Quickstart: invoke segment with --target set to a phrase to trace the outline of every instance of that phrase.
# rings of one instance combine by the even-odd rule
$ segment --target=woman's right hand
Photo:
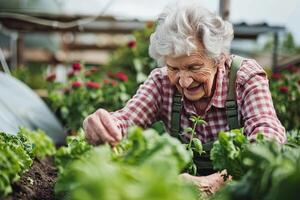
[[[110,114],[110,113],[103,109],[98,109],[97,111],[87,117],[86,118],[83,123],[83,127],[85,132],[85,135],[87,139],[91,144],[95,145],[103,143],[108,143],[114,145],[116,145],[122,138],[122,134],[118,127],[115,124],[115,122],[113,118]]]

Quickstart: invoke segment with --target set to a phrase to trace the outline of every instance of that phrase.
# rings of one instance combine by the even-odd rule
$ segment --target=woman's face
[[[197,45],[197,51],[193,53],[188,56],[187,55],[176,57],[166,57],[166,65],[168,69],[168,76],[172,85],[175,85],[181,94],[183,94],[188,100],[192,101],[196,101],[202,98],[211,97],[214,80],[217,70],[214,60],[210,58],[205,55],[203,44],[199,43]]]

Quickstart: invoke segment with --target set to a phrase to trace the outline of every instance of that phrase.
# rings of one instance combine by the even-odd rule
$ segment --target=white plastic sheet
[[[62,126],[54,115],[41,98],[26,85],[20,81],[13,77],[7,74],[0,72],[0,130],[8,133],[15,134],[17,133],[20,126],[26,127],[32,130],[38,129],[38,128],[44,131],[53,139],[55,143],[62,143],[66,135],[63,130]]]

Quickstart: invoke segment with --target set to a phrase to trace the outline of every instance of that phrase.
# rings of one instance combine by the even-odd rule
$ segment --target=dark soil
[[[30,170],[23,174],[20,180],[12,185],[13,193],[4,200],[55,200],[54,185],[56,181],[57,175],[57,171],[53,164],[53,158],[48,157],[42,160],[36,159],[33,164]]]

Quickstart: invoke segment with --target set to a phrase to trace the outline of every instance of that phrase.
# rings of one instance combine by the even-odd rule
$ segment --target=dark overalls
[[[230,68],[228,92],[226,102],[226,114],[229,127],[230,130],[235,129],[243,127],[238,119],[238,114],[235,91],[236,74],[243,61],[243,57],[235,56],[233,60]],[[204,144],[203,145],[203,149],[206,153],[201,155],[197,154],[194,154],[194,162],[197,167],[197,176],[203,176],[207,175],[217,172],[213,168],[212,163],[210,159],[210,151],[212,148],[214,140]],[[182,107],[181,101],[182,97],[180,93],[176,90],[173,97],[172,109],[171,120],[171,135],[175,136],[179,139],[181,139],[180,136],[181,127],[180,126],[180,115]]]

